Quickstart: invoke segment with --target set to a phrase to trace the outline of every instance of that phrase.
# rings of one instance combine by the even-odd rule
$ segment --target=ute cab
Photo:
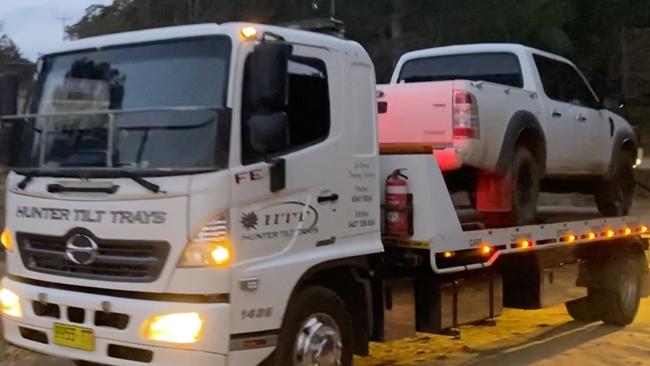
[[[7,179],[7,218],[2,240],[8,250],[8,277],[2,281],[3,313],[4,336],[15,345],[58,356],[101,363],[176,365],[180,363],[220,365],[258,364],[272,352],[289,297],[304,272],[324,261],[381,252],[374,68],[368,55],[359,44],[331,36],[296,30],[239,23],[186,26],[134,32],[68,42],[40,57],[35,88],[24,115],[3,119],[3,136],[12,171]]]

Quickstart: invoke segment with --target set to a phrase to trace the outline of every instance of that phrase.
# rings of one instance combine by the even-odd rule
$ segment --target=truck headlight
[[[224,267],[230,265],[232,258],[232,250],[228,235],[228,225],[225,218],[221,217],[210,221],[201,227],[186,246],[182,254],[181,260],[179,262],[178,267],[182,268],[211,267]]]
[[[22,318],[23,314],[21,303],[19,296],[10,290],[5,288],[0,290],[0,309],[3,314],[13,317],[18,318]]]
[[[143,324],[142,331],[142,337],[148,340],[184,344],[189,344],[198,342],[202,336],[204,324],[204,320],[200,314],[194,313],[179,313],[157,316],[150,318]]]

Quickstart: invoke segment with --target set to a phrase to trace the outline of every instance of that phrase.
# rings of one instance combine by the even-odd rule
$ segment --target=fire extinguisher
[[[405,237],[413,235],[412,214],[412,197],[409,193],[408,182],[408,177],[402,173],[405,169],[397,169],[390,174],[386,179],[385,188],[385,205],[386,211],[385,220],[385,224],[386,233],[391,236]]]

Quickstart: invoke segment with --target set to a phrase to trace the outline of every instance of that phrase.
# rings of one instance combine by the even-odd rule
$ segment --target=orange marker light
[[[594,240],[596,238],[596,234],[592,232],[590,232],[586,234],[586,239],[589,240]]]
[[[518,246],[520,248],[532,248],[534,245],[533,241],[525,239],[523,239],[519,241]]]
[[[576,236],[572,234],[568,234],[564,239],[565,242],[570,243],[574,242],[576,240]]]
[[[631,229],[628,227],[625,228],[621,231],[623,235],[624,235],[628,236],[632,234],[632,229]]]
[[[255,27],[249,26],[245,26],[247,27],[243,27],[240,31],[241,34],[244,39],[250,39],[254,38],[257,34],[257,30]]]
[[[483,255],[489,255],[492,251],[492,247],[484,244],[479,247],[480,253]]]
[[[641,233],[646,233],[648,231],[648,227],[644,225],[643,225],[639,227],[638,230]]]
[[[614,231],[610,229],[603,233],[603,236],[607,237],[605,238],[610,238],[614,236],[615,234],[615,232]]]
[[[447,251],[443,253],[443,257],[446,258],[451,258],[456,254],[453,252]]]

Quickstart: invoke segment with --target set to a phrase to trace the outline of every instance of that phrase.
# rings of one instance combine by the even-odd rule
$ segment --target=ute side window
[[[539,72],[544,90],[548,97],[557,101],[568,103],[594,109],[598,108],[598,101],[584,79],[572,65],[539,55],[534,55],[535,62]]]
[[[304,57],[292,56],[289,63],[289,82],[288,103],[285,109],[289,120],[289,134],[290,148],[274,153],[276,156],[296,151],[323,141],[328,137],[330,130],[330,105],[327,69],[325,63],[319,59]],[[250,104],[249,59],[246,63],[245,68],[242,109],[242,121],[241,125],[242,137],[242,163],[246,165],[263,160],[264,156],[254,151],[250,143],[250,136],[247,121],[253,110]]]

